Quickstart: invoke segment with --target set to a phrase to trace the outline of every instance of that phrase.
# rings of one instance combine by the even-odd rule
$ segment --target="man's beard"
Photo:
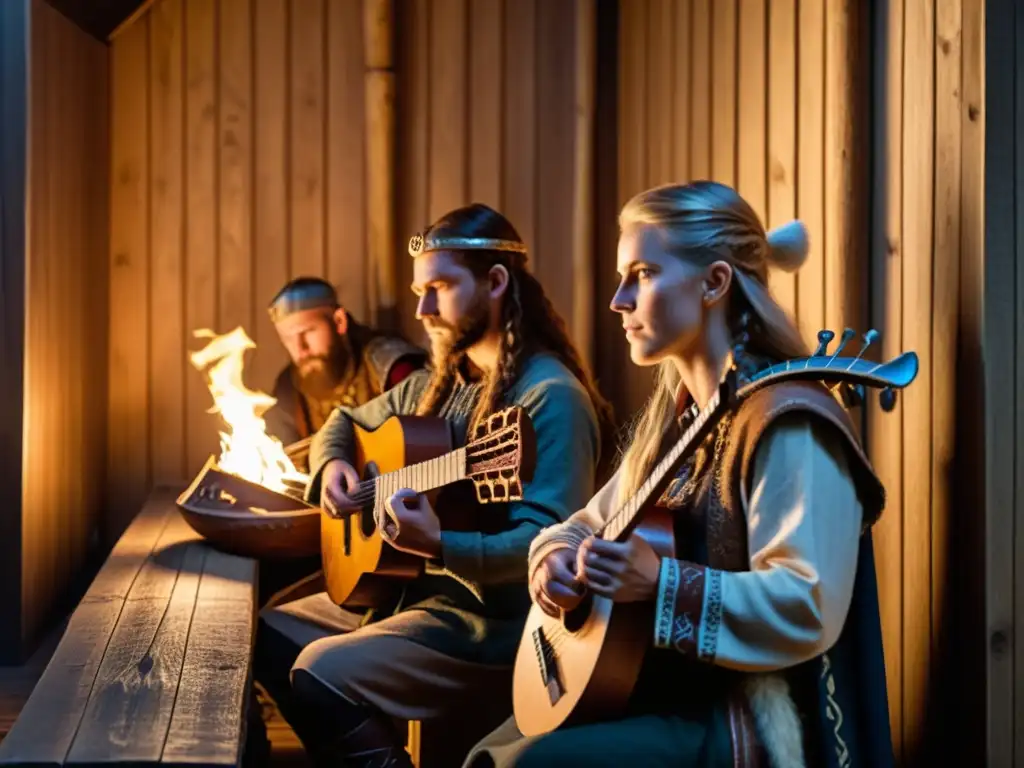
[[[428,318],[425,324],[429,330],[441,329],[441,333],[430,333],[432,363],[435,370],[444,370],[454,363],[467,350],[481,340],[488,331],[490,316],[490,306],[485,293],[481,292],[474,300],[464,316],[455,324],[449,323],[438,318]]]
[[[349,352],[344,338],[339,334],[334,334],[331,346],[327,354],[308,357],[296,366],[298,374],[300,391],[313,400],[323,400],[331,396],[336,388],[343,380],[349,361]]]

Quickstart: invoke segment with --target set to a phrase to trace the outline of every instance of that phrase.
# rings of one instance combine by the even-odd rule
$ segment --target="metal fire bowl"
[[[177,499],[177,505],[188,524],[216,548],[232,554],[261,559],[277,559],[307,557],[320,554],[320,510],[297,497],[275,491],[221,470],[212,455],[193,482]]]

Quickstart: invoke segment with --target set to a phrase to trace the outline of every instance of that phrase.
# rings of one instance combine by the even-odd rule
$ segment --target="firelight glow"
[[[309,478],[298,471],[285,452],[280,441],[266,433],[263,415],[277,400],[264,392],[249,390],[243,382],[244,353],[256,346],[240,326],[230,333],[219,335],[207,328],[194,331],[194,337],[211,339],[204,348],[189,355],[193,366],[201,371],[205,369],[214,405],[208,412],[220,414],[229,431],[220,431],[221,453],[217,463],[220,469],[278,492],[286,491],[285,479],[290,479],[305,484]]]

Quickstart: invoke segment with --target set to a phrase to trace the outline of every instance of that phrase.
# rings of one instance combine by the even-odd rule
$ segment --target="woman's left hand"
[[[626,542],[618,543],[595,537],[588,538],[579,547],[577,558],[577,573],[586,587],[596,594],[609,598],[616,602],[631,602],[656,599],[661,561],[649,543],[639,536],[633,535]]]

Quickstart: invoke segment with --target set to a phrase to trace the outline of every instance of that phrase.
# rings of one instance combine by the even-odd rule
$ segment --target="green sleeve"
[[[353,422],[367,430],[375,430],[393,416],[414,413],[418,397],[429,376],[425,369],[409,375],[401,383],[362,405],[353,408],[341,406],[335,409],[322,427],[312,439],[309,454],[310,480],[306,490],[306,500],[311,503],[319,503],[322,471],[328,462],[335,459],[342,459],[350,463],[354,461]]]
[[[586,505],[594,491],[595,469],[600,448],[596,416],[588,394],[574,382],[554,381],[542,383],[527,390],[516,404],[523,406],[533,423],[537,446],[537,462],[532,480],[524,485],[524,500],[509,505],[510,529],[499,534],[483,534],[476,532],[442,531],[442,560],[444,569],[468,582],[485,585],[522,581],[526,576],[530,544],[541,529],[568,518],[572,513]]]

